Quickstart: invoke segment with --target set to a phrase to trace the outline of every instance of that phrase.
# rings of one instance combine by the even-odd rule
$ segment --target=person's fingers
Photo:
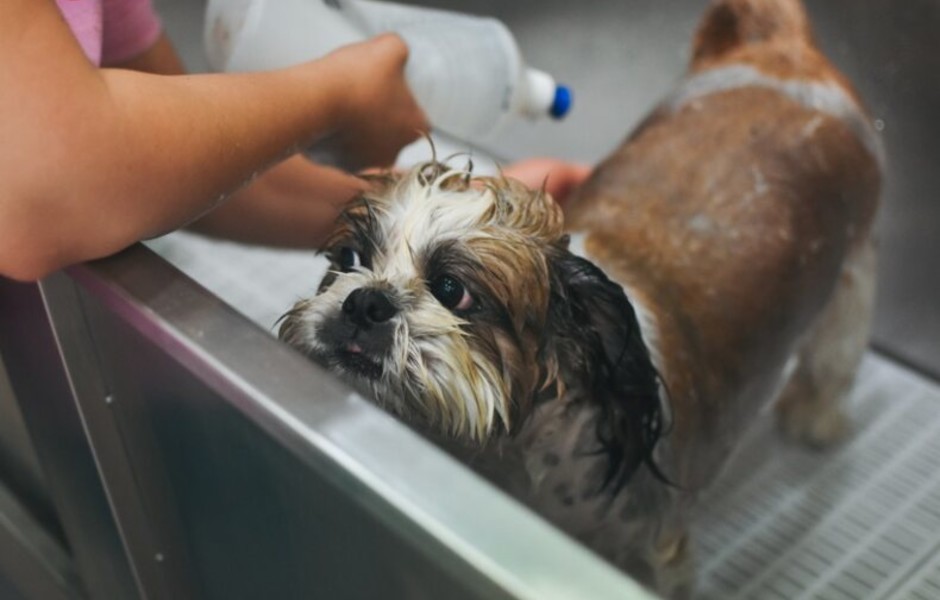
[[[345,47],[335,52],[341,67],[350,73],[350,84],[345,94],[347,99],[337,123],[338,130],[334,144],[342,155],[342,165],[347,168],[384,167],[392,165],[401,149],[430,130],[430,123],[408,86],[404,76],[404,68],[408,55],[408,47],[398,35],[384,34],[363,42]]]
[[[591,171],[591,166],[548,158],[534,158],[516,162],[503,170],[506,175],[520,181],[531,188],[538,188],[544,185],[546,190],[557,202],[564,205],[573,190],[587,178]]]

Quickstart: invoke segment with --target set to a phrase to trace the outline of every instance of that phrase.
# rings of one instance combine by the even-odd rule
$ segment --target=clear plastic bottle
[[[514,118],[564,117],[571,105],[571,93],[566,87],[557,85],[551,75],[525,66],[514,38],[506,26],[496,19],[370,0],[208,0],[205,41],[210,67],[222,71],[245,71],[278,68],[317,58],[340,46],[391,30],[401,36],[410,47],[405,76],[414,95],[435,128],[471,143],[483,144],[495,137],[503,125]]]

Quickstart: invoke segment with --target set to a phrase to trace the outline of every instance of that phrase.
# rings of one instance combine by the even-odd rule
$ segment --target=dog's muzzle
[[[339,365],[362,376],[375,379],[382,375],[382,365],[393,344],[395,328],[393,318],[400,312],[393,300],[385,291],[374,288],[357,288],[347,296],[338,315],[323,326],[320,336],[323,343],[331,349],[332,359]]]

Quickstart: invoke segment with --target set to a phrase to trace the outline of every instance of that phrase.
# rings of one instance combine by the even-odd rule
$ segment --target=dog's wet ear
[[[557,364],[556,375],[564,388],[577,388],[589,402],[595,403],[598,411],[597,429],[598,451],[608,457],[608,467],[603,488],[620,489],[644,463],[659,478],[665,480],[654,460],[653,451],[664,429],[664,413],[659,377],[642,337],[635,311],[620,285],[613,282],[594,264],[559,247],[550,259],[551,291],[543,355],[546,364]]]

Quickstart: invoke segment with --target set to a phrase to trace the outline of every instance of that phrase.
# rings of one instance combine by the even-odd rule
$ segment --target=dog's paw
[[[850,421],[840,406],[822,405],[809,401],[790,401],[776,405],[776,418],[778,427],[787,438],[804,444],[813,449],[824,450],[839,443],[846,438],[850,430]]]
[[[654,546],[651,560],[656,576],[656,590],[665,598],[672,600],[686,600],[693,596],[695,580],[695,568],[693,552],[690,548],[689,537],[687,533],[683,531],[670,536],[666,536],[658,541]]]

